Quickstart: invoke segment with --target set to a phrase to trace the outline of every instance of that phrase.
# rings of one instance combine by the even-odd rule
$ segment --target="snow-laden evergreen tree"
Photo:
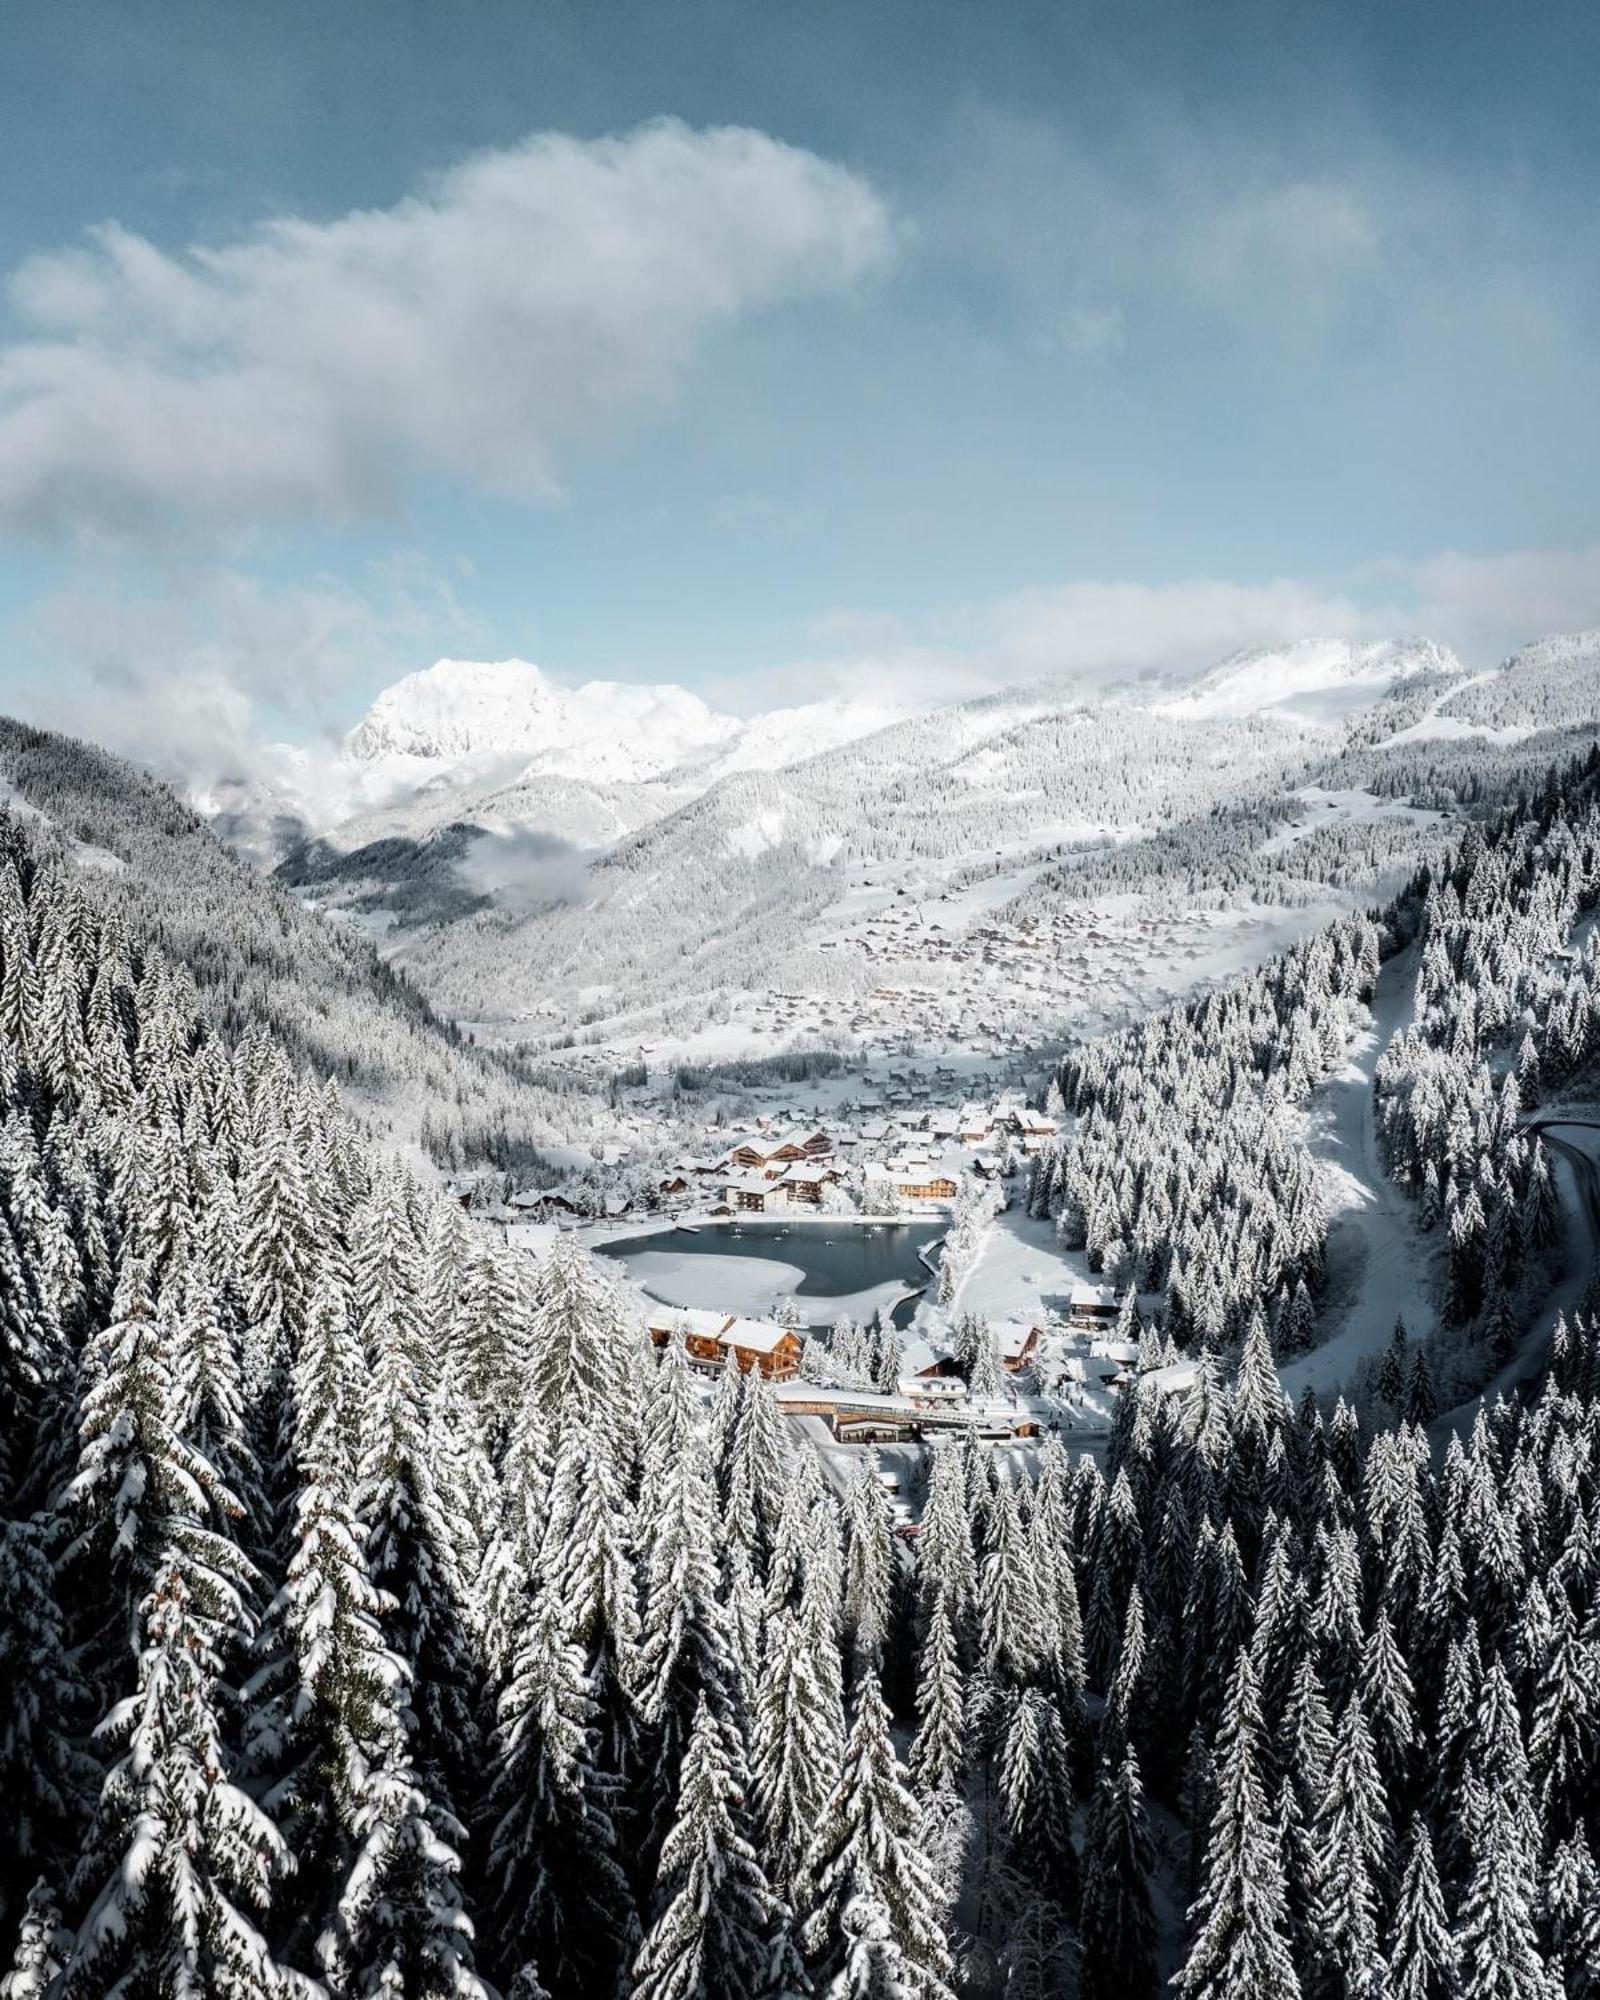
[[[859,1670],[874,1670],[888,1635],[891,1604],[891,1567],[893,1552],[888,1494],[880,1476],[876,1453],[867,1451],[854,1471],[844,1506],[845,1554],[843,1610]]]
[[[767,1651],[757,1702],[751,1719],[753,1796],[769,1875],[775,1891],[792,1897],[799,1887],[802,1866],[820,1816],[838,1784],[844,1747],[838,1708],[821,1676],[817,1633],[802,1611],[784,1606],[769,1618]]]
[[[466,1532],[451,1516],[462,1500],[441,1487],[439,1439],[430,1434],[428,1404],[432,1367],[422,1320],[416,1245],[407,1213],[405,1186],[397,1174],[381,1182],[353,1222],[352,1306],[370,1377],[365,1396],[354,1506],[367,1527],[368,1557],[373,1581],[386,1598],[386,1626],[393,1648],[406,1663],[417,1705],[414,1756],[440,1781],[444,1808],[475,1779],[480,1751],[476,1713],[479,1678],[466,1627],[469,1586],[458,1557]]]
[[[1388,1955],[1388,1981],[1395,2000],[1453,2000],[1459,1990],[1457,1950],[1441,1894],[1426,1822],[1419,1819],[1413,1824],[1393,1920]]]
[[[832,1980],[843,1970],[846,1908],[863,1896],[887,1914],[892,1953],[888,1968],[909,2000],[948,2000],[954,1968],[937,1914],[939,1892],[919,1840],[919,1815],[903,1776],[890,1732],[889,1714],[875,1677],[861,1681],[840,1778],[816,1825],[804,1866],[804,1943],[819,1984]]]
[[[140,1611],[143,1634],[137,1691],[107,1714],[101,1734],[122,1753],[107,1777],[79,1876],[86,1887],[73,1945],[60,1979],[62,2000],[116,1993],[140,2000],[176,1994],[217,1994],[221,2000],[259,2000],[282,1991],[316,1992],[313,1985],[275,1964],[263,1929],[275,1881],[293,1865],[279,1830],[232,1776],[217,1714],[221,1649],[245,1618],[236,1579],[177,1556],[162,1562]]]
[[[1176,1983],[1187,2000],[1230,2000],[1244,1992],[1263,2000],[1298,2000],[1303,1989],[1290,1954],[1282,1859],[1261,1781],[1262,1729],[1257,1682],[1248,1649],[1238,1651],[1218,1744],[1215,1806],[1200,1896],[1191,1910],[1192,1943]]]
[[[595,1704],[584,1649],[567,1634],[569,1618],[552,1592],[538,1605],[500,1698],[491,1797],[495,1820],[486,1860],[495,1962],[511,1970],[531,1961],[556,2000],[612,1990],[637,1943],[637,1922],[630,1889],[620,1862],[612,1806],[616,1788],[596,1766]]]
[[[73,1942],[62,1925],[60,1912],[47,1882],[42,1878],[29,1890],[8,1972],[0,1980],[0,2000],[43,2000],[58,1980]]]
[[[756,2000],[763,1990],[772,1907],[771,1892],[744,1827],[744,1783],[730,1762],[727,1732],[713,1719],[703,1693],[699,1700],[682,1765],[676,1816],[663,1844],[658,1865],[655,1915],[633,1964],[633,2000]]]
[[[1154,1854],[1138,1766],[1132,1749],[1126,1749],[1116,1770],[1102,1763],[1088,1818],[1084,1854],[1080,1931],[1082,1943],[1081,2000],[1148,2000],[1156,1985],[1155,1925],[1151,1888]]]

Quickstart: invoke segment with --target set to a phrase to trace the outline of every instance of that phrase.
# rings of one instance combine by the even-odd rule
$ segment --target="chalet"
[[[886,1183],[897,1198],[949,1201],[954,1200],[958,1190],[958,1181],[947,1169],[934,1167],[925,1162],[914,1165],[907,1162],[898,1162],[887,1166],[879,1162],[871,1162],[867,1168],[867,1192],[869,1201],[875,1191],[880,1193]]]
[[[722,1372],[730,1356],[742,1374],[755,1369],[772,1381],[789,1381],[797,1374],[804,1343],[799,1332],[772,1321],[733,1317],[722,1312],[654,1305],[646,1322],[649,1335],[656,1347],[663,1347],[681,1334],[690,1363],[703,1372]]]
[[[996,1343],[1002,1366],[1007,1373],[1016,1374],[1030,1366],[1036,1355],[1042,1331],[1038,1326],[1023,1322],[998,1322],[991,1325],[991,1333]]]
[[[524,1220],[558,1212],[573,1215],[581,1213],[579,1206],[569,1197],[555,1189],[524,1190],[510,1196],[509,1206]]]
[[[785,1170],[778,1185],[787,1190],[795,1203],[810,1206],[820,1205],[825,1187],[837,1184],[840,1178],[839,1173],[825,1162],[803,1161],[789,1165]]]
[[[799,1331],[772,1321],[739,1318],[732,1321],[719,1337],[721,1344],[743,1374],[754,1368],[771,1381],[789,1381],[797,1375],[804,1344]]]
[[[1119,1296],[1113,1286],[1081,1283],[1073,1286],[1068,1297],[1068,1323],[1075,1328],[1092,1331],[1116,1323],[1120,1303]]]
[[[795,1127],[769,1136],[752,1136],[737,1141],[726,1156],[728,1164],[743,1173],[764,1172],[773,1178],[788,1165],[817,1160],[832,1151],[832,1143],[826,1131],[820,1128]]]
[[[747,1174],[730,1178],[724,1185],[723,1200],[728,1209],[737,1213],[768,1213],[787,1208],[792,1200],[789,1192],[781,1183],[758,1174]]]
[[[734,1324],[732,1316],[722,1312],[657,1304],[651,1307],[647,1322],[647,1331],[654,1345],[661,1349],[681,1335],[690,1363],[703,1371],[720,1372],[725,1360],[725,1352],[721,1344],[721,1335]]]
[[[972,1101],[961,1105],[958,1115],[958,1133],[962,1142],[971,1145],[981,1145],[990,1138],[993,1127],[993,1118],[988,1108]]]
[[[1190,1360],[1183,1360],[1147,1372],[1138,1379],[1162,1394],[1185,1393],[1194,1387],[1198,1377],[1198,1364]]]

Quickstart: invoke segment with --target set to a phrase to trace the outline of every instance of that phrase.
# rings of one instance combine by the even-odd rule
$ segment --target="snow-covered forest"
[[[338,1081],[353,1115],[404,1144],[420,1144],[448,1164],[482,1156],[510,1164],[538,1138],[592,1128],[598,1109],[577,1081],[473,1046],[376,955],[368,939],[308,913],[296,899],[227,851],[202,819],[163,785],[92,745],[0,718],[0,782],[12,810],[88,849],[90,864],[76,871],[78,893],[99,913],[115,910],[193,980],[196,1004],[211,1024],[229,1037],[259,1026],[297,1066]]]
[[[1274,1363],[1315,1339],[1323,1244],[1314,1173],[1277,1121],[1332,1065],[1388,951],[1417,953],[1419,1013],[1380,1082],[1394,1170],[1451,1232],[1451,1323],[1495,1333],[1496,1300],[1550,1229],[1539,1141],[1517,1137],[1518,1110],[1590,1058],[1594,950],[1558,956],[1600,889],[1593,758],[1426,868],[1382,920],[1348,919],[1218,993],[1076,1052],[1057,1079],[1075,1131],[1038,1166],[1033,1199],[1160,1303],[1152,1333],[1195,1357],[1187,1393],[1135,1376],[1103,1459],[1043,1440],[1024,1474],[976,1440],[932,1448],[922,1531],[909,1551],[867,1450],[840,1474],[782,1419],[762,1375],[726,1370],[708,1401],[677,1342],[656,1356],[629,1296],[566,1234],[537,1262],[492,1241],[357,1127],[306,1039],[285,1041],[230,927],[200,955],[173,902],[107,896],[68,838],[114,853],[120,818],[0,821],[0,1257],[4,1257],[0,1868],[6,2000],[165,1995],[672,1996],[1138,2000],[1171,1976],[1192,2000],[1393,1995],[1412,2000],[1577,2000],[1600,1982],[1600,1335],[1586,1309],[1554,1327],[1535,1391],[1438,1433],[1437,1356],[1397,1338],[1376,1422],[1281,1391]]]

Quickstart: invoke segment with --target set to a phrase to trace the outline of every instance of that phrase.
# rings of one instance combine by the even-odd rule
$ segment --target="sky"
[[[1046,674],[1105,679],[1199,667],[1239,647],[1302,636],[1428,633],[1484,666],[1539,633],[1600,624],[1600,13],[1588,6],[1253,4],[947,4],[947,0],[538,2],[285,0],[259,10],[200,0],[10,0],[0,44],[0,706],[180,768],[227,764],[265,736],[336,738],[382,685],[440,655],[531,658],[559,679],[677,680],[738,713],[838,693],[928,701]]]

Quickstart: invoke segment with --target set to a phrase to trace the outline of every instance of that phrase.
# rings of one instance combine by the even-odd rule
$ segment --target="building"
[[[1121,1300],[1114,1287],[1109,1285],[1079,1284],[1073,1286],[1068,1298],[1068,1321],[1071,1326],[1085,1330],[1102,1329],[1116,1323]]]
[[[821,1204],[824,1188],[838,1183],[841,1175],[825,1161],[808,1160],[793,1163],[786,1167],[777,1185],[787,1190],[793,1203],[815,1207]]]
[[[797,1374],[805,1342],[797,1330],[775,1322],[737,1317],[718,1311],[660,1305],[652,1306],[646,1325],[653,1344],[662,1348],[681,1335],[690,1363],[702,1372],[717,1373],[725,1369],[730,1356],[742,1374],[756,1369],[771,1381],[789,1381]]]
[[[919,1410],[964,1404],[968,1394],[967,1385],[960,1377],[924,1374],[903,1377],[897,1384],[897,1394]]]
[[[887,1169],[885,1175],[898,1197],[909,1199],[951,1201],[955,1199],[959,1184],[955,1176],[945,1169],[934,1167],[925,1162],[917,1163],[906,1162],[898,1168]]]
[[[774,1177],[791,1164],[822,1158],[832,1151],[832,1141],[824,1129],[800,1126],[772,1135],[754,1135],[740,1139],[731,1147],[725,1158],[729,1166],[743,1173],[762,1172]]]
[[[1002,1366],[1008,1374],[1016,1374],[1031,1366],[1037,1352],[1042,1330],[1037,1326],[1022,1322],[998,1322],[991,1325],[990,1332],[996,1344]]]
[[[739,1175],[726,1181],[723,1192],[723,1201],[729,1210],[736,1213],[769,1213],[790,1207],[791,1196],[787,1188],[780,1182],[768,1179],[761,1173]]]
[[[793,1379],[798,1373],[804,1342],[797,1330],[773,1321],[740,1318],[732,1321],[719,1337],[720,1345],[730,1354],[742,1373],[749,1373],[753,1367],[769,1380],[781,1382]]]

